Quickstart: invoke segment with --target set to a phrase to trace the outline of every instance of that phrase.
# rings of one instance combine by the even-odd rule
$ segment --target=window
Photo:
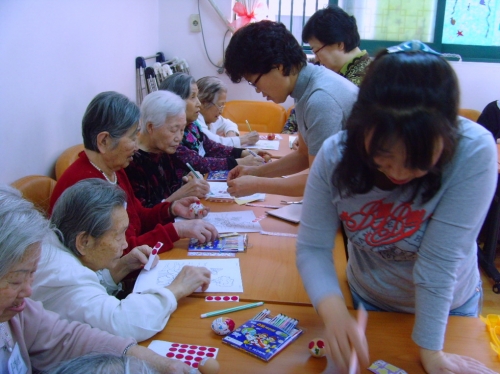
[[[367,49],[372,56],[379,50],[408,40],[417,39],[423,41],[436,51],[443,53],[460,54],[465,61],[479,61],[500,62],[500,1],[490,0],[422,0],[414,1],[392,0],[266,0],[270,10],[269,18],[282,22],[290,29],[300,43],[302,27],[316,10],[331,4],[337,4],[350,14],[355,16],[362,41],[361,48]],[[305,44],[304,49],[310,49]]]

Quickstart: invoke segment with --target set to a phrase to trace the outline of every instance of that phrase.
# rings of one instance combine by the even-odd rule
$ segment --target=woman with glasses
[[[364,331],[350,315],[344,302],[335,270],[332,246],[338,229],[342,224],[348,239],[347,276],[355,308],[361,305],[368,311],[386,311],[415,314],[414,330],[408,332],[419,349],[421,361],[426,373],[494,373],[479,362],[467,357],[443,352],[448,315],[477,317],[480,311],[482,291],[477,261],[477,237],[488,210],[497,182],[496,146],[489,132],[476,123],[458,116],[459,85],[452,67],[437,54],[415,51],[391,53],[387,50],[379,54],[371,64],[361,85],[357,101],[348,120],[346,130],[326,139],[316,158],[308,178],[297,242],[297,265],[306,289],[314,306],[326,327],[329,356],[341,372],[347,372],[352,351],[356,352],[362,367],[368,367],[368,348]]]
[[[227,94],[227,88],[219,78],[211,76],[207,76],[200,79],[196,82],[199,90],[198,97],[201,103],[200,113],[197,120],[203,132],[209,139],[228,146],[239,147],[242,145],[254,145],[259,139],[259,134],[255,131],[240,136],[238,130],[238,125],[230,120],[223,117],[221,114],[225,106]]]

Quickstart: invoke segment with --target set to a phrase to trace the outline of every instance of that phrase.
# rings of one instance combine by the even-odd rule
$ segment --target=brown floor
[[[497,294],[492,291],[492,287],[494,283],[491,279],[487,277],[481,269],[481,277],[483,284],[483,293],[484,295],[482,315],[485,316],[488,314],[500,314],[500,294]],[[497,268],[500,269],[500,251],[497,250],[497,255],[495,263]]]

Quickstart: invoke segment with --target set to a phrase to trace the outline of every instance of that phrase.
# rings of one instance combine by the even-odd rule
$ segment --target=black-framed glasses
[[[255,88],[257,88],[256,85],[261,78],[264,74],[265,73],[260,73],[260,74],[254,82],[248,81],[247,82],[249,85]]]
[[[324,44],[324,45],[315,51],[311,49],[313,53],[313,54],[317,55],[319,51],[320,51],[328,45],[329,44]]]

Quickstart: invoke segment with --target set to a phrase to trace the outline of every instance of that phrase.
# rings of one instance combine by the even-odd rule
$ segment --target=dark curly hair
[[[291,32],[281,23],[265,20],[258,22],[249,24],[241,28],[234,33],[226,50],[224,65],[226,72],[233,83],[239,83],[244,75],[251,74],[265,74],[279,65],[283,65],[283,74],[287,76],[292,72],[297,72],[308,63],[302,48]]]
[[[366,193],[373,188],[377,169],[372,158],[389,143],[396,140],[402,140],[406,149],[406,168],[428,170],[427,175],[415,179],[402,188],[413,188],[412,201],[422,188],[422,201],[427,201],[433,197],[440,187],[443,166],[451,160],[457,144],[459,89],[457,78],[451,66],[442,58],[436,55],[418,51],[387,54],[384,50],[372,62],[360,87],[358,98],[347,121],[347,138],[343,145],[343,156],[332,177],[332,182],[341,192],[343,196]],[[443,151],[436,165],[432,166],[435,141],[440,138],[444,141]],[[365,147],[365,136],[369,131],[374,131],[367,151]]]
[[[360,45],[360,38],[355,17],[351,16],[338,6],[333,5],[319,10],[312,15],[304,26],[302,33],[302,40],[305,44],[313,37],[325,45],[331,45],[336,43],[343,42],[346,53],[351,51]]]

